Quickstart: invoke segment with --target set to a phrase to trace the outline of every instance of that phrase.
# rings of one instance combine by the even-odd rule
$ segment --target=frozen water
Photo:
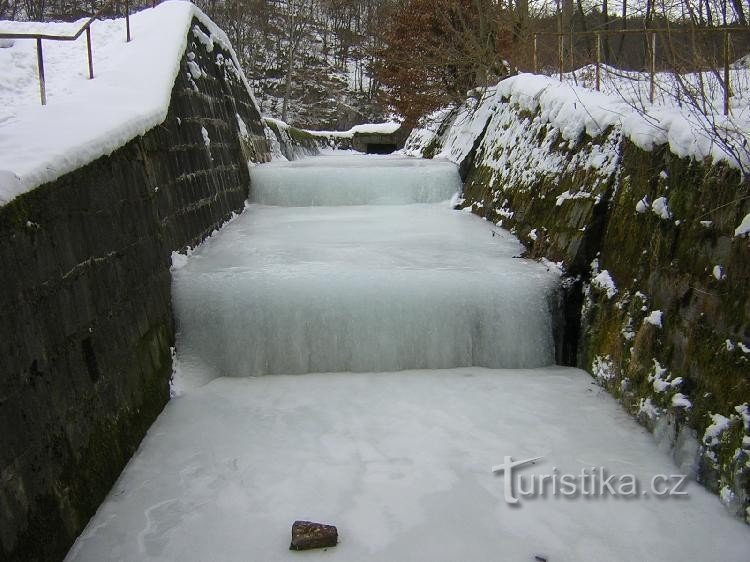
[[[446,202],[430,204],[317,207],[286,207],[250,205],[244,214],[193,254],[187,265],[173,273],[173,295],[181,363],[188,373],[199,373],[201,379],[228,376],[344,371],[364,372],[468,366],[501,367],[538,367],[554,363],[551,310],[556,302],[559,277],[537,263],[515,257],[523,250],[515,238],[474,216],[452,210]],[[312,200],[343,201],[336,193],[345,191],[351,175],[367,178],[364,191],[371,193],[416,185],[427,199],[447,198],[454,192],[440,176],[455,177],[453,164],[420,162],[408,159],[350,158],[344,172],[328,165],[313,167],[318,158],[295,166],[258,166],[255,170],[272,169],[277,193],[285,194],[304,186]],[[312,185],[302,186],[300,169],[315,178]],[[378,162],[374,169],[351,163]]]
[[[290,162],[276,162],[251,168],[251,201],[269,205],[299,206],[322,205],[332,206],[347,205],[385,205],[438,202],[448,199],[462,187],[456,166],[446,161],[433,161],[411,158],[377,157],[364,157],[360,156],[330,156]]]
[[[686,498],[629,497],[523,498],[515,509],[503,501],[504,476],[493,475],[490,469],[511,454],[514,458],[545,457],[519,474],[579,473],[584,467],[603,466],[613,475],[633,474],[647,490],[654,475],[679,472],[644,430],[582,371],[560,367],[518,372],[465,368],[456,370],[366,374],[329,374],[219,379],[170,402],[111,492],[69,554],[67,562],[148,561],[278,561],[289,560],[450,562],[531,561],[540,553],[552,562],[604,561],[609,562],[692,562],[747,560],[750,536],[745,525],[729,516],[718,500],[698,485],[688,485]],[[288,551],[291,525],[295,519],[310,519],[338,525],[341,541],[337,548],[302,554]]]
[[[341,543],[335,548],[304,554],[305,558],[348,561],[458,561],[532,560],[539,554],[554,562],[613,561],[745,560],[750,538],[744,525],[730,517],[715,497],[693,484],[687,497],[659,499],[647,494],[634,497],[524,497],[515,509],[504,502],[504,477],[490,471],[506,458],[544,457],[524,474],[575,474],[599,466],[616,475],[633,475],[645,492],[655,475],[679,472],[651,437],[581,370],[556,367],[521,370],[493,370],[467,365],[540,366],[553,362],[550,305],[556,298],[558,277],[539,264],[512,257],[523,250],[515,238],[442,202],[384,206],[277,207],[254,204],[188,258],[174,260],[174,306],[179,329],[177,378],[186,392],[168,404],[111,492],[67,556],[68,562],[137,560],[296,561],[301,554],[288,551],[292,521],[305,518],[338,525]],[[349,175],[312,167],[317,188],[290,181],[285,189],[307,188],[310,201],[342,202],[337,189],[367,168],[348,162]],[[444,165],[363,159],[390,167],[382,177],[409,185],[410,173],[428,175],[439,169],[456,174]],[[217,376],[318,371],[365,371],[463,366],[462,368],[392,372],[348,372],[237,378]],[[277,182],[285,169],[293,177],[300,170],[328,160],[317,160],[291,167],[273,167]],[[439,180],[428,197],[448,196]],[[381,188],[369,177],[370,193]]]

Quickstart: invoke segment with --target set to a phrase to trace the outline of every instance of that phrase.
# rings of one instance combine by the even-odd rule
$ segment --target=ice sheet
[[[284,560],[457,562],[533,561],[535,555],[544,555],[551,562],[605,561],[610,562],[745,560],[750,547],[750,536],[745,525],[730,518],[718,500],[696,484],[688,487],[688,499],[625,498],[527,498],[516,509],[503,502],[503,479],[489,470],[508,454],[516,458],[545,457],[522,474],[549,474],[554,467],[573,474],[588,466],[605,466],[614,474],[635,474],[646,486],[655,474],[674,474],[677,469],[643,429],[583,372],[559,367],[532,371],[496,371],[468,368],[449,371],[283,376],[217,380],[169,403],[104,503],[68,555],[68,562],[102,562],[118,560],[247,561],[275,562]],[[310,519],[337,525],[341,537],[339,546],[316,552],[289,552],[290,526],[295,519]]]

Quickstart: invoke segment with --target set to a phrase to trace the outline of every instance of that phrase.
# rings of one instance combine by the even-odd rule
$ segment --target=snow
[[[645,487],[654,475],[677,473],[672,461],[607,393],[590,393],[590,378],[580,370],[559,367],[524,371],[471,368],[367,374],[349,373],[219,379],[169,402],[107,498],[69,553],[66,562],[121,560],[262,560],[266,562],[299,560],[300,554],[288,550],[292,521],[306,518],[338,525],[340,544],[325,551],[304,553],[304,558],[338,561],[430,560],[434,562],[528,560],[543,552],[554,562],[577,562],[590,559],[618,561],[745,560],[750,541],[746,526],[730,517],[717,499],[697,484],[688,483],[688,496],[679,499],[525,498],[520,508],[512,508],[503,501],[503,477],[489,471],[509,454],[516,458],[545,457],[520,474],[579,473],[583,468],[602,465],[614,474],[635,474]]]
[[[249,139],[250,135],[246,124],[239,114],[235,114],[241,136],[245,139]]]
[[[678,408],[683,408],[688,409],[692,408],[692,403],[684,394],[680,393],[676,393],[672,398],[671,402],[673,407]]]
[[[614,365],[609,355],[603,357],[596,355],[591,367],[592,373],[596,379],[606,382],[612,380],[615,376]]]
[[[590,193],[583,191],[579,191],[572,193],[568,190],[567,190],[557,197],[556,202],[556,206],[561,206],[564,202],[568,200],[583,199],[587,199],[591,197]]]
[[[380,134],[389,135],[394,133],[401,127],[401,123],[395,122],[387,122],[383,123],[373,123],[357,125],[346,131],[308,130],[304,131],[313,135],[323,137],[346,138],[352,138],[356,134]],[[284,123],[285,127],[289,127],[283,121],[275,120],[280,123]]]
[[[667,198],[663,197],[659,197],[653,201],[652,210],[656,215],[665,220],[669,220],[672,216],[668,204]]]
[[[662,311],[658,310],[653,310],[645,319],[644,317],[644,322],[657,327],[660,328],[662,327],[663,315]]]
[[[650,398],[644,398],[646,399],[641,399],[639,407],[639,414],[643,414],[650,420],[655,420],[659,418],[662,412],[657,406],[653,404]]]
[[[725,278],[725,273],[724,275],[723,267],[720,265],[715,265],[713,268],[712,273],[714,277],[718,280],[721,280]]]
[[[593,170],[601,182],[616,172],[619,159],[619,146],[622,136],[616,129],[599,143],[587,143],[572,153],[561,148],[574,144],[578,139],[562,139],[559,129],[548,129],[548,115],[544,113],[520,116],[516,102],[504,103],[502,87],[506,80],[495,87],[489,88],[469,99],[450,114],[438,112],[425,121],[410,135],[403,152],[409,155],[417,155],[429,148],[438,157],[461,163],[473,149],[482,131],[487,130],[477,149],[481,155],[481,164],[493,170],[490,184],[496,196],[504,185],[514,185],[521,191],[532,191],[545,176],[554,182],[564,171]],[[570,200],[591,199],[598,204],[600,195],[580,189],[576,191],[566,190],[557,197],[557,204],[562,205]],[[437,130],[446,129],[437,143]],[[443,126],[431,119],[445,119]]]
[[[652,383],[654,391],[658,393],[663,393],[677,388],[682,385],[683,381],[682,377],[671,378],[667,371],[667,369],[662,366],[658,360],[653,359],[654,367],[653,373],[648,376],[648,381]]]
[[[735,229],[734,234],[735,237],[745,236],[750,234],[750,214],[747,214],[742,220],[739,226]]]
[[[617,294],[617,289],[615,284],[608,271],[604,270],[601,272],[592,279],[592,284],[598,288],[606,292],[608,300]]]
[[[720,414],[710,414],[712,422],[704,432],[703,441],[707,446],[711,447],[716,445],[720,442],[721,436],[724,432],[730,428],[731,423],[730,419]]]
[[[188,39],[191,22],[194,17],[206,25],[212,35],[208,39],[197,37],[206,44],[218,43],[236,59],[226,35],[197,8],[188,2],[171,0],[131,16],[132,42],[125,43],[125,19],[97,21],[92,24],[94,79],[88,80],[85,34],[75,42],[43,41],[48,104],[40,106],[36,62],[35,40],[15,40],[12,47],[0,49],[0,70],[4,78],[0,83],[0,206],[29,190],[55,179],[121,147],[131,140],[163,122],[166,117],[172,89]],[[51,34],[66,34],[80,26],[82,20],[73,24],[0,21],[0,32],[43,32]],[[238,74],[247,87],[244,75]]]
[[[453,211],[448,200],[458,185],[456,166],[450,163],[362,155],[354,157],[316,157],[288,164],[262,164],[252,169],[252,199],[274,197],[276,203],[308,205],[313,201],[324,206],[272,206],[252,203],[243,215],[194,252],[187,265],[173,272],[173,298],[178,330],[177,345],[186,377],[195,372],[212,377],[307,372],[392,370],[480,365],[487,367],[538,367],[554,363],[551,308],[559,288],[559,275],[536,262],[514,258],[524,250],[516,238],[473,215]],[[359,206],[363,200],[383,203],[370,194],[391,196],[391,190],[402,191],[401,204]],[[411,197],[411,183],[420,184],[419,197]],[[440,203],[410,203],[427,200]]]
[[[325,205],[331,206],[346,205],[428,203],[448,200],[461,189],[461,183],[456,166],[450,162],[432,161],[410,158],[330,154],[319,157],[289,162],[280,161],[255,167],[251,172],[251,200],[260,204],[294,206]]]
[[[665,144],[678,156],[702,161],[707,157],[747,169],[750,155],[742,147],[750,136],[750,105],[746,96],[736,96],[732,99],[738,104],[731,117],[724,117],[719,111],[706,118],[679,105],[677,101],[665,96],[657,104],[644,106],[636,98],[622,95],[632,82],[627,78],[612,79],[606,92],[600,92],[545,76],[523,73],[501,81],[497,86],[486,89],[477,105],[472,98],[460,107],[445,136],[445,145],[438,155],[460,162],[471,149],[478,135],[489,121],[488,131],[493,138],[484,145],[501,144],[508,152],[526,135],[535,135],[529,128],[529,118],[520,118],[516,110],[510,120],[501,117],[510,107],[539,113],[540,121],[551,124],[570,148],[577,146],[584,132],[593,138],[612,128],[611,145],[601,147],[587,147],[587,153],[575,169],[601,168],[603,176],[617,164],[617,136],[623,134],[639,147],[648,151]],[[528,157],[529,167],[538,175],[557,163],[557,170],[568,165],[550,149],[554,138],[540,146],[524,146],[523,151]],[[422,150],[434,140],[440,125],[433,121],[446,117],[446,112],[437,112],[409,137],[405,150],[408,155]],[[740,146],[736,150],[717,140],[721,136]],[[498,171],[503,169],[502,162],[492,162],[491,154],[484,154]],[[543,157],[533,153],[545,148]],[[739,71],[747,79],[747,70]],[[558,139],[556,146],[562,146]]]
[[[642,214],[646,212],[650,207],[650,205],[647,197],[645,197],[638,201],[636,205],[636,211],[640,214]]]

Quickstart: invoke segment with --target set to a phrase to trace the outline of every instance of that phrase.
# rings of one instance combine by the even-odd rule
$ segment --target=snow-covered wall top
[[[635,101],[624,95],[606,94],[559,81],[551,77],[529,74],[521,74],[507,79],[479,94],[477,99],[470,99],[458,113],[451,129],[443,138],[440,151],[433,155],[460,162],[468,155],[495,107],[503,100],[507,100],[523,109],[534,112],[539,110],[542,118],[560,131],[562,138],[575,144],[584,132],[591,137],[596,136],[613,126],[621,128],[624,135],[640,148],[648,150],[667,143],[674,155],[701,160],[710,157],[715,161],[724,161],[747,170],[750,165],[748,150],[732,150],[731,143],[740,144],[750,136],[750,114],[746,107],[735,104],[733,117],[712,114],[707,117],[687,107],[666,100],[640,109]],[[407,153],[422,153],[438,133],[438,129],[448,112],[439,112],[425,121],[424,128],[415,130],[407,142]],[[750,100],[746,100],[745,105],[750,105]]]
[[[353,138],[355,134],[382,134],[387,135],[395,133],[402,125],[396,122],[387,122],[383,123],[372,123],[357,125],[346,131],[334,131],[310,130],[306,131],[316,136],[347,138]]]
[[[210,31],[210,37],[197,28],[193,33],[211,51],[215,42],[232,55],[234,68],[252,94],[227,37],[203,12],[188,2],[169,0],[152,9],[148,9],[131,16],[132,42],[125,42],[125,19],[97,21],[91,26],[95,80],[88,80],[85,36],[73,42],[44,41],[44,56],[48,104],[40,106],[34,40],[7,41],[0,49],[0,142],[0,205],[4,205],[15,197],[44,183],[51,181],[123,146],[129,141],[163,122],[167,115],[171,93],[187,43],[189,27],[195,17]],[[42,32],[50,34],[65,34],[80,26],[80,22],[72,24],[0,21],[0,32]]]

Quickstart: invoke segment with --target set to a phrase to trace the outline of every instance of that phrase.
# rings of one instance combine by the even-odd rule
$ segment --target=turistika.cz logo
[[[509,456],[505,456],[503,463],[492,467],[492,473],[503,475],[504,499],[508,504],[519,505],[521,498],[560,497],[571,499],[581,497],[593,498],[616,497],[633,498],[654,496],[658,498],[677,497],[684,497],[688,495],[685,489],[687,482],[687,475],[671,475],[657,474],[652,477],[648,486],[643,486],[634,474],[610,474],[605,467],[583,467],[579,473],[563,473],[554,466],[549,474],[520,474],[521,469],[533,465],[544,457],[537,457],[515,461]]]

